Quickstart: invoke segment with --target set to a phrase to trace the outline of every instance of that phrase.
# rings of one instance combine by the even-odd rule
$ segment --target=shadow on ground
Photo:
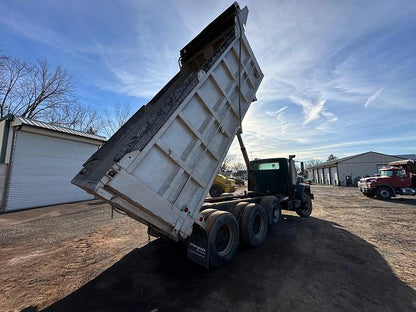
[[[390,202],[397,203],[401,203],[403,204],[416,206],[416,198],[414,196],[410,197],[411,196],[407,197],[397,196],[399,197],[392,198],[388,201]]]
[[[45,309],[45,311],[228,311],[274,311],[281,310],[302,311],[416,311],[416,292],[396,277],[387,263],[372,245],[345,230],[336,224],[314,218],[301,219],[297,217],[285,216],[279,229],[270,233],[264,245],[256,249],[240,247],[234,262],[226,268],[215,270],[206,270],[187,260],[185,256],[185,249],[173,243],[157,240],[139,249],[135,249],[103,273],[73,293]]]

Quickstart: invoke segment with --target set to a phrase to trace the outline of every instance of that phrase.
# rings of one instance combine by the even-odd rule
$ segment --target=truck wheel
[[[268,218],[265,209],[260,205],[253,203],[251,203],[244,208],[240,222],[241,240],[245,243],[251,246],[256,247],[262,244],[265,240],[268,228]]]
[[[206,230],[208,234],[209,255],[210,265],[219,268],[223,266],[227,263],[233,260],[237,249],[239,238],[239,230],[237,222],[235,218],[231,213],[223,211],[216,211],[210,215],[206,223]]]
[[[302,202],[301,209],[296,211],[297,214],[301,217],[309,217],[312,212],[312,201],[310,197],[306,194],[304,193],[302,196]]]
[[[277,226],[281,219],[281,208],[280,204],[278,200],[275,196],[267,196],[263,197],[260,203],[260,205],[264,207],[267,213],[269,226],[274,228]]]
[[[240,223],[241,217],[245,207],[250,203],[248,202],[239,202],[232,208],[231,212],[234,216],[236,219],[238,224]]]
[[[377,198],[383,200],[390,200],[392,196],[392,194],[391,190],[387,187],[381,187],[377,189],[376,194]]]
[[[210,215],[215,212],[218,211],[217,209],[209,208],[207,209],[206,209],[202,211],[201,212],[202,216],[203,215],[205,221],[207,221]]]
[[[374,192],[372,191],[367,191],[366,193],[362,193],[366,196],[369,197],[373,197],[374,196]]]
[[[217,184],[213,184],[210,189],[209,192],[210,196],[213,197],[219,197],[223,192],[224,194],[224,192],[223,188],[219,185]]]

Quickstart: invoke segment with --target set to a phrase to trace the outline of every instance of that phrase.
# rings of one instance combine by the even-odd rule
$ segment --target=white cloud
[[[291,96],[291,100],[302,107],[304,116],[304,120],[303,125],[306,125],[315,120],[319,119],[319,118],[321,114],[327,117],[330,117],[334,121],[336,117],[331,113],[327,113],[323,111],[326,100],[327,99],[324,99],[318,100],[316,104],[312,104],[309,100],[299,98],[295,96]]]
[[[382,88],[378,90],[373,94],[369,97],[368,98],[364,106],[366,108],[379,97],[382,92],[384,88]]]

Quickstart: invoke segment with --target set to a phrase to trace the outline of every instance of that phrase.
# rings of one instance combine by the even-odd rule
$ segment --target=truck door
[[[396,187],[410,187],[411,185],[411,179],[410,175],[407,174],[406,170],[399,170],[395,171],[395,175],[392,177],[394,180],[394,184],[392,184]]]

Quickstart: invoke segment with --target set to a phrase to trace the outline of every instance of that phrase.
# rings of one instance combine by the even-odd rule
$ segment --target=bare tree
[[[10,113],[17,107],[18,107],[22,104],[22,100],[20,95],[22,90],[20,90],[22,81],[24,77],[28,74],[27,64],[25,62],[5,56],[2,56],[1,60],[0,73],[0,118],[1,118]]]
[[[320,164],[322,163],[322,160],[318,159],[311,159],[313,160],[309,160],[305,162],[305,168],[309,168]]]
[[[35,119],[76,129],[85,131],[91,128],[97,131],[100,125],[99,116],[97,112],[88,107],[81,105],[76,97],[71,75],[59,65],[54,69],[50,68],[46,61],[38,61],[34,63],[30,63],[6,56],[2,56],[0,62],[0,118],[8,114],[12,114],[23,117]]]
[[[327,158],[327,161],[330,161],[338,159],[339,158],[331,153]]]
[[[43,121],[82,131],[86,131],[90,133],[95,134],[100,131],[104,129],[104,123],[100,115],[97,110],[92,108],[88,106],[86,107],[82,105],[78,102],[75,102],[70,105],[62,105],[59,109],[51,111],[51,113],[47,115],[42,118]]]
[[[232,154],[227,154],[223,161],[222,166],[221,164],[220,171],[223,172],[228,172],[232,170],[232,163],[234,160],[236,156]]]
[[[246,171],[247,169],[246,165],[244,164],[246,163],[240,162],[236,162],[234,163],[233,163],[231,167],[233,171],[234,172],[236,173],[240,171]]]
[[[112,136],[133,114],[131,105],[128,103],[119,104],[121,103],[117,103],[113,105],[112,110],[106,110],[104,120],[103,130],[108,136]]]

